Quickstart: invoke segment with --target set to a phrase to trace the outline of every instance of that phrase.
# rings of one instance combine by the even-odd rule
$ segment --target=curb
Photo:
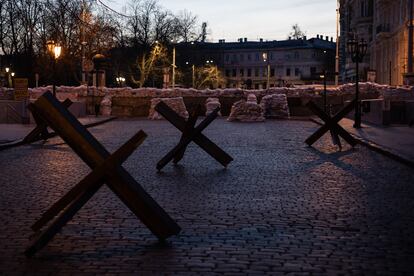
[[[388,150],[382,146],[375,143],[369,140],[360,137],[354,134],[350,133],[351,136],[357,140],[358,144],[362,145],[366,147],[371,150],[381,154],[391,159],[407,166],[411,168],[414,168],[414,161],[412,161],[406,158],[392,152]],[[323,124],[317,120],[311,117],[310,121],[318,125],[322,126]]]

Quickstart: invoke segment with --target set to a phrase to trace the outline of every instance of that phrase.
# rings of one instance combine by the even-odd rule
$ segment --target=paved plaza
[[[319,127],[314,123],[302,121],[268,121],[264,123],[229,123],[222,119],[216,120],[204,133],[236,159],[226,169],[195,145],[191,145],[179,166],[169,164],[160,174],[155,170],[156,162],[178,142],[180,133],[166,121],[117,120],[90,130],[112,152],[142,128],[150,136],[123,165],[183,229],[180,234],[169,239],[167,244],[161,244],[105,185],[60,233],[44,248],[29,260],[22,254],[33,235],[30,227],[41,214],[91,170],[58,138],[51,139],[44,146],[40,143],[0,152],[0,274],[10,275],[17,274],[61,275],[66,274],[123,274],[127,275],[158,274],[233,274],[346,275],[355,274],[410,275],[414,269],[414,173],[412,169],[360,146],[353,150],[346,147],[338,153],[327,135],[312,148],[306,146],[304,140]]]

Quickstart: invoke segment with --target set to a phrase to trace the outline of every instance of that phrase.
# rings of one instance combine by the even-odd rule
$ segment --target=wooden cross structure
[[[55,133],[53,134],[49,133],[48,129],[48,124],[43,120],[39,114],[36,109],[32,108],[32,104],[31,106],[30,103],[28,107],[31,112],[36,124],[36,126],[23,140],[24,143],[28,144],[43,140],[45,141],[57,135]],[[73,103],[70,99],[66,99],[62,104],[67,110]]]
[[[179,143],[157,163],[157,169],[160,170],[168,164],[171,160],[176,164],[181,161],[188,146],[192,141],[202,148],[206,152],[225,167],[234,159],[209,139],[201,133],[205,129],[217,118],[220,107],[218,107],[211,113],[195,128],[196,123],[201,110],[200,104],[190,115],[187,121],[181,117],[165,103],[161,101],[154,109],[169,121],[169,122],[182,132],[182,135]]]
[[[320,128],[305,141],[310,147],[318,140],[327,132],[330,131],[332,136],[333,142],[341,147],[339,136],[340,136],[348,143],[353,147],[357,146],[357,141],[344,129],[338,124],[349,112],[356,108],[356,100],[353,101],[332,117],[326,113],[312,101],[308,101],[307,107],[316,115],[326,123]]]
[[[18,141],[5,144],[0,146],[0,151],[3,150],[23,145],[34,143],[40,141],[45,141],[51,138],[58,136],[57,132],[48,132],[48,124],[44,121],[35,108],[33,108],[33,105],[29,104],[28,108],[31,112],[37,126],[28,134],[22,139]],[[115,117],[111,117],[107,119],[85,125],[86,128],[89,128],[106,123],[117,118]],[[66,99],[62,104],[64,108],[68,108],[74,103],[70,99]]]
[[[127,142],[111,155],[97,140],[51,93],[47,92],[29,107],[36,111],[40,118],[58,134],[92,170],[89,174],[53,205],[42,216],[32,227],[33,230],[39,232],[38,236],[25,252],[26,256],[32,256],[49,242],[60,230],[105,183],[122,201],[148,228],[156,236],[162,240],[179,233],[181,229],[176,223],[133,178],[121,165],[144,140],[147,135],[141,130]]]

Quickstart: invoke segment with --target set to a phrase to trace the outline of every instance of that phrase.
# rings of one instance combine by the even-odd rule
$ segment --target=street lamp
[[[125,84],[126,79],[123,77],[117,77],[116,80],[117,81],[119,86],[122,87],[123,87],[124,82]]]
[[[58,60],[62,53],[62,47],[58,44],[53,41],[54,40],[48,40],[46,44],[48,52],[52,55],[53,59],[53,96],[57,97],[56,96],[56,64],[57,60],[57,58]]]
[[[11,86],[10,82],[10,78],[9,74],[10,68],[8,67],[5,68],[6,75],[7,87],[10,88]]]
[[[195,88],[195,66],[193,63],[191,67],[192,67],[192,88]],[[187,61],[186,64],[187,65],[188,65],[191,63]]]
[[[11,72],[10,75],[11,76],[10,81],[10,87],[13,87],[14,83],[14,81],[15,73],[13,72]]]
[[[322,79],[323,79],[324,89],[323,100],[324,98],[324,110],[326,114],[327,110],[327,80],[326,71],[325,69],[322,75],[320,75],[321,80]]]
[[[270,65],[268,56],[269,56],[268,52],[265,52],[262,54],[263,60],[266,64],[267,62],[267,87],[265,88],[269,89],[270,87]]]
[[[356,77],[356,91],[355,96],[356,104],[355,113],[354,128],[361,128],[361,115],[359,95],[359,63],[363,62],[363,57],[366,55],[367,51],[368,45],[363,39],[359,40],[356,38],[352,38],[348,40],[347,44],[347,48],[348,52],[351,56],[352,62],[356,63],[355,67]]]

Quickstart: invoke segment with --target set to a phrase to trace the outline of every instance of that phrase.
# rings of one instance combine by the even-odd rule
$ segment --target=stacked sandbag
[[[156,105],[162,101],[166,104],[172,109],[180,116],[183,118],[188,119],[189,115],[185,105],[182,97],[177,97],[173,98],[155,98],[151,100],[151,105],[148,118],[152,120],[161,120],[165,118],[155,110]]]
[[[264,111],[264,114],[265,118],[276,119],[285,119],[289,118],[290,114],[289,109],[287,97],[285,94],[273,94],[275,95],[271,95],[265,96],[263,97],[260,104]]]
[[[106,116],[110,116],[112,112],[112,95],[111,97],[108,93],[102,100],[100,104],[101,115]]]
[[[262,107],[257,103],[257,97],[253,94],[248,94],[247,100],[241,100],[233,104],[230,115],[228,121],[252,122],[261,122],[265,121],[264,112]]]
[[[215,109],[219,107],[221,108],[221,104],[218,98],[208,98],[206,101],[206,116],[207,116],[212,113]],[[221,112],[219,111],[218,115],[221,116]]]

